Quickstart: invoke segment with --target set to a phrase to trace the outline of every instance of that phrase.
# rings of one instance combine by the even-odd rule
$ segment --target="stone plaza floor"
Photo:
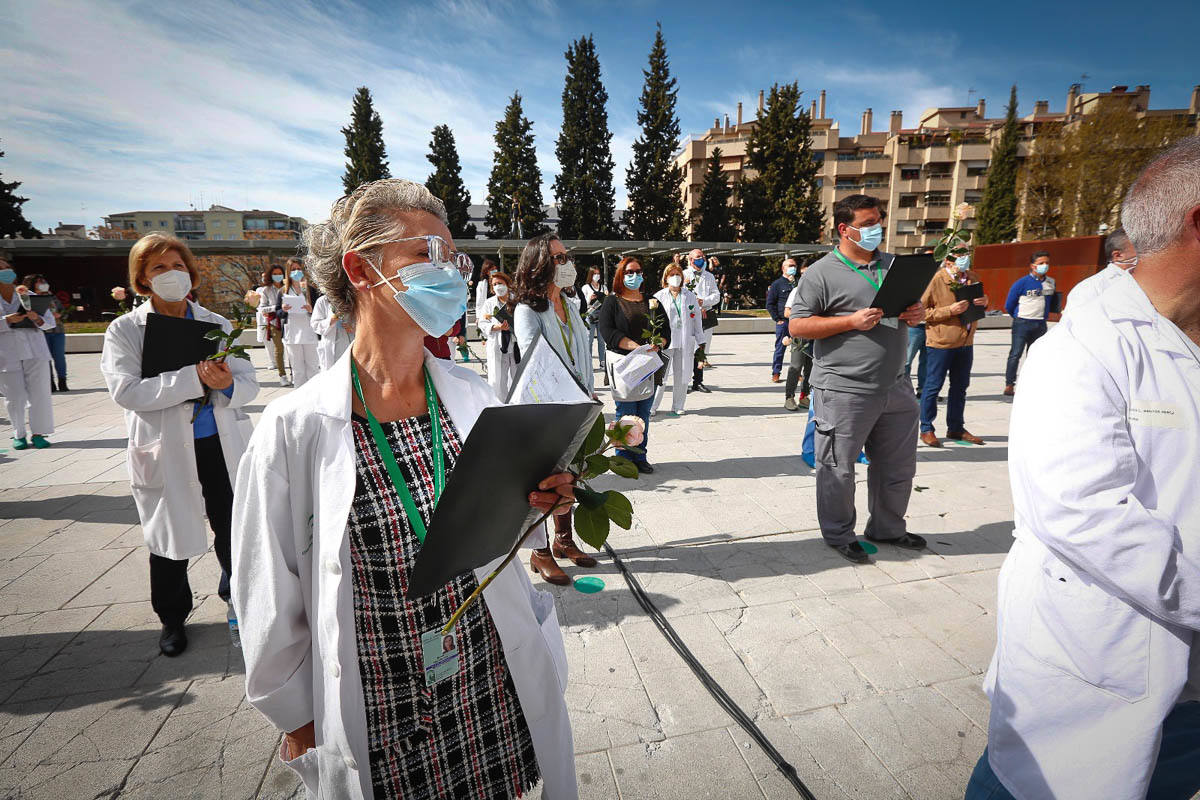
[[[609,540],[698,658],[787,758],[818,798],[959,798],[985,744],[988,703],[979,686],[994,644],[996,575],[1010,543],[1012,511],[1006,462],[1009,403],[1001,394],[1008,331],[980,332],[966,417],[969,429],[988,444],[920,448],[908,529],[928,537],[929,549],[918,554],[884,546],[868,566],[851,565],[825,546],[817,529],[812,471],[798,457],[805,415],[783,410],[783,388],[769,383],[771,340],[763,335],[717,335],[712,351],[711,394],[690,394],[685,416],[653,419],[649,450],[656,474],[620,483],[635,505],[635,527]],[[0,453],[0,798],[280,798],[302,796],[291,773],[273,758],[280,736],[245,700],[241,652],[230,645],[224,605],[216,595],[219,569],[211,551],[189,568],[195,600],[186,654],[170,660],[157,652],[158,623],[149,604],[147,556],[127,480],[122,415],[103,387],[96,354],[70,356],[70,394],[54,396],[57,430],[51,450]],[[556,588],[570,665],[568,699],[582,798],[789,798],[797,795],[763,753],[713,700],[639,607],[610,559],[603,558],[592,572],[607,583],[598,595]],[[283,392],[259,349],[253,353],[262,385],[252,415]],[[859,532],[865,522],[865,471],[859,467]],[[0,449],[11,445],[7,420],[0,420]]]

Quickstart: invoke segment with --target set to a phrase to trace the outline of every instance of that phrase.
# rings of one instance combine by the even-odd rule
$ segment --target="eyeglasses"
[[[453,268],[465,279],[471,275],[474,269],[474,264],[466,253],[452,249],[444,239],[437,235],[423,235],[379,242],[371,247],[387,244],[421,240],[426,242],[428,258],[434,265],[443,268]]]
[[[551,255],[551,260],[555,265],[560,266],[564,265],[573,259],[568,251],[563,253],[560,253]]]

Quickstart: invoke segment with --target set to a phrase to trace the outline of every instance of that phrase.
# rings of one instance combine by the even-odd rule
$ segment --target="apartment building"
[[[191,240],[298,239],[300,232],[306,225],[306,220],[269,210],[238,210],[214,204],[206,210],[191,209],[182,211],[137,211],[114,214],[103,217],[109,238],[131,238],[131,233],[139,236],[154,232],[170,234],[182,239]]]
[[[820,240],[827,243],[833,237],[831,220],[834,202],[850,194],[863,193],[880,198],[888,212],[884,245],[890,252],[912,253],[931,243],[949,223],[950,212],[959,202],[978,203],[983,196],[993,146],[999,138],[1005,117],[988,117],[985,99],[972,106],[931,108],[922,113],[915,127],[905,128],[902,111],[891,110],[886,130],[876,130],[872,108],[862,112],[858,134],[843,137],[838,121],[826,116],[826,93],[823,89],[809,107],[814,155],[819,164],[818,183],[828,225]],[[1108,92],[1083,93],[1077,83],[1069,88],[1063,112],[1050,113],[1048,100],[1037,100],[1032,113],[1022,118],[1018,157],[1024,159],[1038,134],[1048,126],[1060,127],[1093,112],[1109,100],[1122,104],[1139,117],[1173,117],[1185,120],[1200,133],[1200,85],[1193,89],[1189,108],[1150,110],[1150,86],[1115,86]],[[731,184],[754,174],[746,165],[748,143],[757,120],[744,121],[742,103],[738,103],[734,120],[717,118],[707,132],[686,138],[674,161],[683,170],[682,199],[689,214],[697,207],[707,160],[714,148],[720,148],[722,167]],[[764,95],[759,91],[758,110],[763,111]]]

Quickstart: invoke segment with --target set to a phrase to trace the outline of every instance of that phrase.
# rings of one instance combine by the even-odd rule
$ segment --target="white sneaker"
[[[286,378],[281,379],[281,386],[288,388],[293,387],[293,382],[290,378]]]

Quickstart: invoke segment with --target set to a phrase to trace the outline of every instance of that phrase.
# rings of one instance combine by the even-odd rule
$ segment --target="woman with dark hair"
[[[477,313],[477,325],[485,343],[488,383],[501,401],[507,397],[516,364],[516,347],[513,336],[512,327],[515,302],[511,287],[512,279],[504,273],[497,270],[491,272],[489,278],[494,294],[486,299]]]
[[[599,337],[596,323],[599,311],[607,292],[603,285],[601,270],[593,266],[588,271],[584,282],[581,287],[585,316],[588,323],[589,339],[589,353],[593,342],[596,342],[596,350],[600,368],[603,373],[603,379],[605,386],[609,385],[609,380],[607,372],[606,353],[603,340]]]
[[[490,259],[484,259],[480,271],[480,276],[475,288],[474,308],[476,321],[481,320],[481,313],[485,302],[488,298],[492,289],[491,285],[490,277],[494,272],[499,271],[498,265]]]
[[[569,253],[555,234],[547,233],[531,239],[521,253],[515,278],[516,306],[514,313],[514,329],[520,353],[530,353],[535,336],[540,334],[589,393],[593,392],[593,378],[587,328],[575,299],[563,293],[574,284],[578,272]],[[569,559],[579,567],[595,567],[596,560],[579,549],[573,541],[571,513],[554,516],[556,532],[553,543],[534,550],[530,560],[530,568],[548,582],[567,586],[571,580],[555,561],[555,557]]]
[[[269,353],[273,353],[273,363],[278,374],[281,385],[286,387],[292,385],[285,367],[285,354],[283,340],[283,326],[280,308],[283,287],[287,278],[286,271],[282,264],[271,264],[264,276],[263,284],[257,291],[259,296],[258,315],[261,319],[260,337]]]
[[[16,272],[6,257],[0,255],[0,388],[5,398],[8,416],[13,428],[13,450],[24,450],[30,446],[26,421],[32,431],[32,446],[39,449],[50,447],[50,442],[45,438],[54,432],[54,422],[50,388],[50,354],[43,332],[51,327],[52,318],[43,319],[31,306],[28,287],[16,284]]]
[[[54,326],[43,330],[58,379],[57,386],[51,378],[51,391],[68,391],[65,351],[65,330],[62,325],[62,314],[65,308],[59,299],[50,293],[50,285],[44,275],[38,274],[25,275],[23,285],[38,295],[51,297],[51,305],[48,312],[54,319]]]
[[[315,303],[320,294],[315,285],[310,285],[301,259],[294,257],[287,260],[288,273],[281,289],[281,310],[284,314],[283,341],[292,372],[292,381],[297,388],[319,372],[320,368],[318,356],[318,336],[311,323],[311,317]],[[302,301],[299,309],[294,307],[284,311],[288,296],[298,298]]]
[[[640,291],[644,281],[643,268],[637,257],[625,257],[618,264],[614,278],[612,293],[604,302],[600,310],[598,322],[599,331],[612,355],[617,356],[625,355],[648,342],[646,333],[657,327],[664,344],[651,348],[656,352],[670,347],[671,327],[658,300]],[[654,471],[647,458],[650,419],[656,387],[660,383],[663,370],[659,370],[652,379],[647,379],[624,394],[622,389],[613,381],[613,389],[617,417],[632,415],[642,419],[646,423],[641,454],[623,450],[617,452],[634,462],[641,473],[648,474]],[[616,364],[621,359],[612,357],[610,364]]]

